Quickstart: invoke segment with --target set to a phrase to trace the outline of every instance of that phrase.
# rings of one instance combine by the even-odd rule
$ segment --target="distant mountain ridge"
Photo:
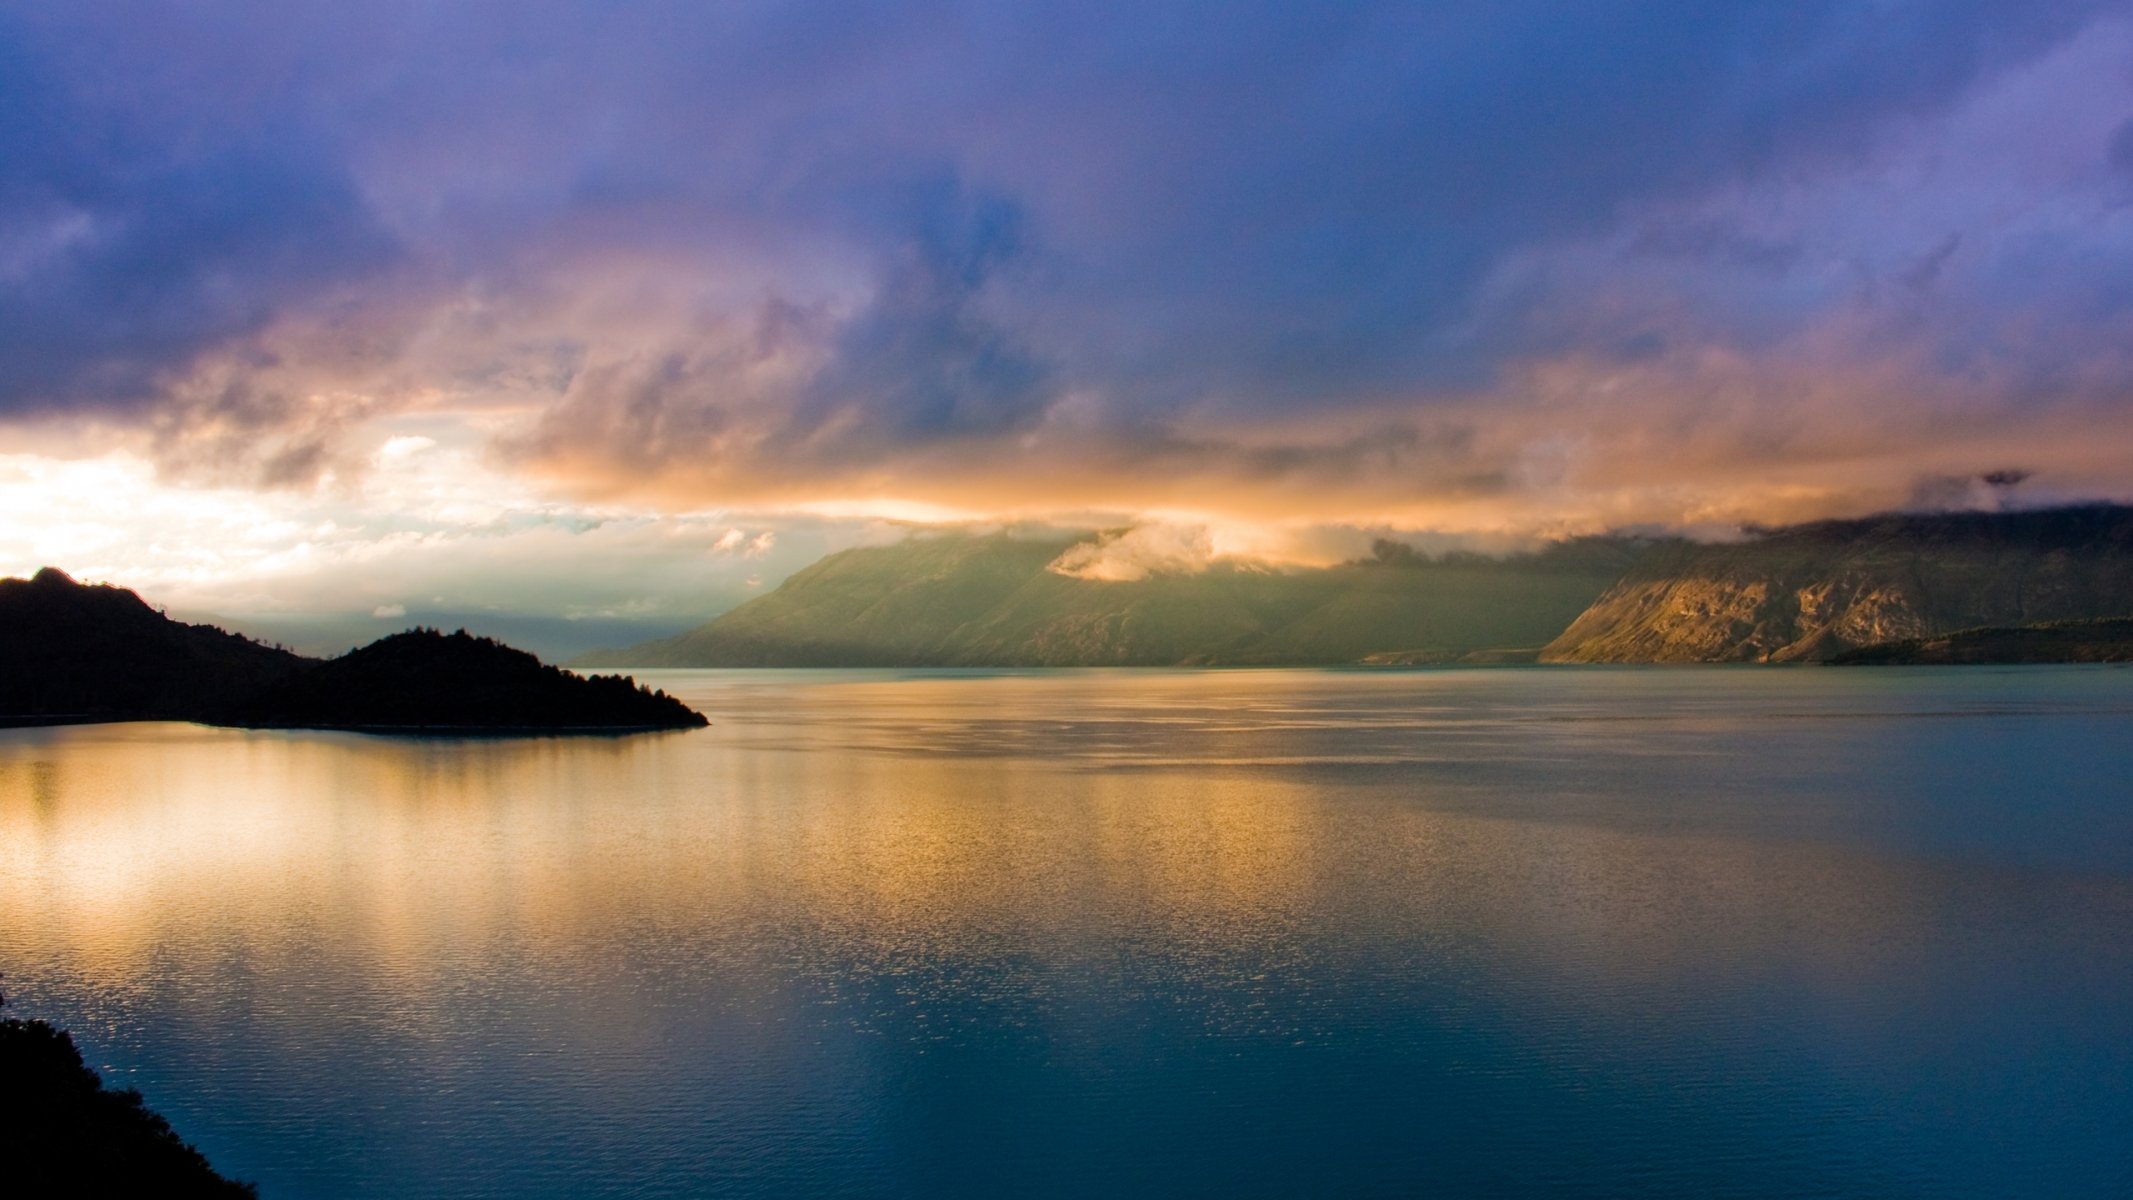
[[[109,585],[85,585],[48,566],[30,579],[0,579],[0,726],[127,720],[181,720],[240,726],[496,732],[529,732],[685,728],[705,725],[706,719],[678,701],[619,676],[585,678],[542,664],[533,656],[487,639],[426,629],[406,631],[323,663],[208,626],[176,622],[144,603],[134,592]]]
[[[833,554],[788,578],[778,589],[678,637],[579,657],[577,665],[705,667],[1308,665],[1358,661],[1376,652],[1454,656],[1485,650],[1539,649],[1651,547],[1638,539],[1586,539],[1500,560],[1460,554],[1429,560],[1398,544],[1383,543],[1374,559],[1321,569],[1282,571],[1218,562],[1198,571],[1159,572],[1127,582],[1079,578],[1048,569],[1071,547],[1096,539],[1094,533],[1037,537],[943,533]]]
[[[776,590],[685,634],[575,661],[655,667],[1252,665],[1419,664],[1533,661],[1573,663],[1823,661],[1862,647],[1971,629],[2133,615],[2133,507],[2092,504],[2031,511],[1890,515],[1759,530],[1737,543],[1696,543],[1677,539],[1585,538],[1502,560],[1455,554],[1433,559],[1385,542],[1371,559],[1316,570],[1278,571],[1225,563],[1122,582],[1077,578],[1048,569],[1067,551],[1097,535],[938,534],[830,555],[791,577]]]

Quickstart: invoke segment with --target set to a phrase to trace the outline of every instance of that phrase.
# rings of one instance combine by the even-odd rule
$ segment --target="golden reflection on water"
[[[101,985],[118,986],[149,969],[154,953],[171,942],[212,940],[268,957],[294,950],[289,938],[326,926],[342,941],[333,951],[397,965],[442,961],[505,936],[564,947],[598,941],[603,929],[648,919],[682,926],[769,895],[789,914],[884,931],[1009,928],[1028,915],[1055,912],[1064,892],[1097,878],[1114,899],[1208,913],[1265,911],[1309,877],[1308,807],[1297,784],[1049,777],[1013,760],[726,752],[714,740],[415,742],[326,734],[255,734],[181,726],[128,725],[19,733],[0,762],[0,907]]]
[[[1010,1173],[1031,1154],[1071,1182],[1104,1157],[1012,1115],[1026,1108],[1186,1179],[1305,1192],[1342,1161],[1429,1165],[1426,1134],[1487,1145],[1469,1183],[1530,1161],[1544,1192],[1583,1179],[1591,1163],[1734,1164],[1711,1181],[1742,1183],[1759,1151],[1803,1180],[1863,1146],[1908,1145],[1907,1097],[1946,1088],[2001,1125],[2036,1117],[1997,1107],[2036,1066],[2010,1028],[2101,1061],[2121,1039],[2133,891],[2124,860],[2127,697],[2113,676],[1905,685],[1834,673],[1395,675],[1235,672],[928,678],[703,673],[659,680],[712,715],[709,730],[621,739],[426,740],[139,725],[0,731],[0,968],[24,1010],[63,1017],[99,1052],[166,1064],[150,1093],[197,1102],[180,1127],[291,1193],[471,1195],[484,1189],[555,1195],[777,1176],[784,1194],[879,1190],[880,1157],[936,1145]],[[2117,1145],[2101,1071],[2054,1075],[2078,1119],[2034,1126],[2024,1146]],[[1882,1180],[1892,1194],[2027,1168],[1959,1159],[1974,1142],[1953,1135]],[[1008,1157],[986,1161],[965,1131],[994,1118]],[[1380,1125],[1370,1159],[1328,1149]],[[1720,1158],[1674,1153],[1701,1128]],[[2007,712],[2050,718],[2008,735]]]
[[[738,689],[712,730],[641,738],[435,741],[129,725],[14,732],[0,751],[0,907],[96,986],[125,987],[173,946],[209,947],[266,971],[329,959],[412,986],[445,979],[487,956],[596,954],[641,930],[681,942],[790,923],[855,954],[951,955],[979,947],[1065,954],[1126,929],[1218,947],[1286,942],[1291,956],[1308,956],[1307,926],[1493,937],[1581,974],[1635,978],[1673,963],[1817,938],[1817,963],[1868,962],[1891,922],[1931,922],[1939,905],[1913,872],[1857,869],[1855,852],[1609,828],[1602,822],[1505,820],[1455,803],[1460,785],[1418,770],[1392,784],[1261,768],[1269,761],[1321,766],[1407,754],[1422,763],[1462,736],[1429,704],[1348,724],[1376,729],[1362,745],[1326,739],[1344,713],[1316,711],[1263,674],[1079,683],[1023,678],[822,685],[803,703]]]

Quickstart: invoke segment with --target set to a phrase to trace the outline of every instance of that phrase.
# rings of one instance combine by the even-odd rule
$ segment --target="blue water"
[[[464,742],[132,725],[0,732],[0,956],[13,1011],[67,1024],[114,1083],[136,1086],[220,1167],[277,1197],[476,1196],[2133,1195],[2133,669],[2027,668],[975,673],[650,673],[714,717],[711,729],[639,738]]]

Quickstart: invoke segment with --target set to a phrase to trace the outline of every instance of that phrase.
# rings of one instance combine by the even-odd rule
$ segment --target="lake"
[[[1727,1195],[2133,1195],[2133,669],[1529,669],[1441,671],[643,672],[711,716],[711,729],[617,739],[429,740],[140,724],[0,731],[0,960],[13,1013],[65,1024],[113,1084],[135,1086],[220,1168],[280,1197]]]

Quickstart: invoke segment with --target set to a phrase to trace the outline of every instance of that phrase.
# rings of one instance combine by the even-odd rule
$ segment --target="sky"
[[[0,3],[0,573],[53,565],[258,627],[381,631],[432,612],[578,623],[583,641],[681,626],[748,598],[822,554],[939,522],[1137,527],[1146,553],[1184,565],[1218,554],[1329,562],[1388,534],[1496,545],[1620,527],[1721,535],[1745,522],[2133,495],[2133,0],[1355,3],[846,3],[704,2]]]

